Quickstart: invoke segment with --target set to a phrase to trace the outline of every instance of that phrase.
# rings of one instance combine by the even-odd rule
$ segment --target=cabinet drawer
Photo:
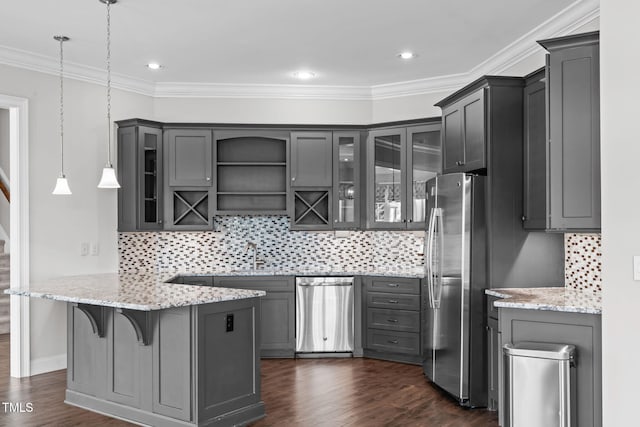
[[[420,291],[420,279],[402,278],[370,278],[367,282],[367,290],[382,292],[390,292],[406,294],[415,294],[419,295]]]
[[[411,295],[387,293],[367,292],[367,306],[371,308],[384,308],[404,310],[420,310],[420,299],[419,295]]]
[[[369,328],[367,331],[367,338],[368,348],[372,350],[384,351],[414,355],[420,355],[420,343],[419,334],[415,333],[391,331]]]
[[[232,288],[253,289],[275,291],[294,291],[294,282],[293,277],[279,277],[247,276],[242,276],[224,277],[216,276],[214,280],[215,286]]]
[[[367,309],[367,325],[369,328],[373,328],[409,332],[419,332],[420,328],[420,313],[416,311],[393,310],[387,309]]]

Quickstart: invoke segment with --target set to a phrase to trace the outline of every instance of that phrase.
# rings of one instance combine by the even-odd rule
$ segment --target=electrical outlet
[[[226,317],[226,332],[232,332],[234,329],[234,315],[232,314],[227,314]]]
[[[85,256],[89,254],[89,243],[87,242],[82,242],[80,248],[80,254],[81,256]]]
[[[633,259],[633,280],[636,281],[640,281],[640,256],[634,256]]]
[[[99,253],[99,244],[96,242],[91,242],[90,247],[90,255],[93,256],[97,256]]]

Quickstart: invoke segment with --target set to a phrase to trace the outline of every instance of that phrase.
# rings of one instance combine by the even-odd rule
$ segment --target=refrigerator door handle
[[[439,265],[436,274],[436,280],[433,284],[433,294],[432,299],[434,308],[440,308],[442,294],[443,280]],[[436,209],[435,219],[434,224],[434,231],[437,221],[438,230],[440,230],[440,233],[438,233],[439,241],[439,253],[443,254],[444,245],[443,222],[442,213],[442,209]]]
[[[427,247],[427,254],[426,258],[427,266],[427,278],[429,302],[429,307],[434,309],[433,276],[433,246],[435,235],[435,227],[437,212],[438,208],[432,208],[430,214],[428,226]]]

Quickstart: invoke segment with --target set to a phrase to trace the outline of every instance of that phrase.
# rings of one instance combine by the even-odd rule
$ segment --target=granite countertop
[[[162,273],[114,273],[63,277],[32,283],[28,289],[8,289],[4,293],[66,302],[79,303],[146,311],[191,305],[203,304],[265,296],[266,292],[258,290],[248,290],[185,284],[165,283],[177,275],[205,276],[347,276],[366,275],[370,276],[420,278],[424,276],[424,268],[404,269],[386,268],[354,271],[342,270],[329,270],[311,267],[300,268],[269,268],[257,270],[238,270],[207,272],[203,271],[182,271]]]
[[[601,314],[601,295],[591,292],[587,292],[569,288],[561,287],[541,287],[537,288],[497,288],[484,290],[486,294],[503,299],[494,302],[494,306],[500,308],[515,308],[535,310],[542,310],[594,314]]]
[[[266,295],[265,291],[236,289],[193,285],[164,283],[176,274],[158,274],[146,273],[134,274],[128,273],[122,274],[113,273],[103,274],[62,277],[31,284],[29,289],[7,289],[5,293],[60,301],[104,306],[145,311],[157,310],[176,307],[212,303],[258,297]]]

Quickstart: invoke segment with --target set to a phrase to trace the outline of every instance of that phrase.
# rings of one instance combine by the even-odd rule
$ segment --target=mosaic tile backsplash
[[[344,270],[361,271],[373,268],[405,269],[425,267],[422,252],[425,232],[367,231],[351,231],[348,237],[338,238],[331,232],[289,231],[289,218],[284,216],[227,216],[215,218],[220,232],[137,232],[119,233],[119,272],[214,272],[251,268],[253,253],[245,251],[247,242],[255,242],[258,246],[258,257],[266,261],[265,268],[304,268],[337,271]]]
[[[601,261],[602,255],[600,234],[586,234],[568,233],[564,235],[565,237],[565,286],[584,291],[591,291],[598,294],[602,289],[601,270],[602,266]]]

